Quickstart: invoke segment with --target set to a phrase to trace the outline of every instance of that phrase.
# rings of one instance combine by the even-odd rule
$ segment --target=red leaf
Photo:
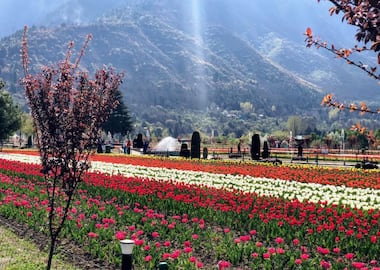
[[[330,16],[332,16],[336,11],[336,7],[331,7],[329,10]]]
[[[313,35],[312,30],[309,26],[306,30],[306,34],[308,37],[312,37]]]

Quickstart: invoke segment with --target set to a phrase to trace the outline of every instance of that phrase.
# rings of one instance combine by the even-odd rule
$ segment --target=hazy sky
[[[24,25],[38,25],[42,20],[46,19],[47,14],[54,10],[61,5],[71,0],[0,0],[0,38],[13,33],[18,30],[22,29]],[[340,22],[341,16],[336,16],[330,17],[327,9],[333,5],[328,0],[321,0],[318,5],[317,0],[251,0],[252,1],[258,1],[262,5],[265,1],[265,5],[275,7],[281,7],[281,12],[289,14],[289,25],[293,22],[296,24],[301,21],[310,22],[311,25],[305,25],[305,30],[307,26],[313,26],[313,22],[320,21],[322,20],[328,22],[321,25],[326,25],[325,30],[329,29],[329,26],[333,25],[334,30],[339,37],[341,31],[347,31],[347,25]],[[129,2],[126,0],[120,0],[121,4]],[[102,6],[106,4],[102,1],[109,1],[107,0],[101,0]],[[196,1],[194,0],[177,0],[180,1]],[[93,0],[95,6],[98,0]],[[76,0],[78,4],[83,0]],[[119,3],[116,0],[112,1]],[[201,1],[208,1],[206,0],[198,0]],[[354,28],[352,32],[354,34]],[[317,32],[322,32],[317,30]]]
[[[69,0],[0,0],[0,36],[3,36],[11,34],[18,30],[22,29],[24,25],[29,25],[38,24],[40,21],[40,19],[45,17],[47,13],[48,13],[63,3]]]

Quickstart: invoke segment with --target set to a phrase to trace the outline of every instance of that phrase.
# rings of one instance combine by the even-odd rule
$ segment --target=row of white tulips
[[[219,188],[230,190],[242,190],[246,192],[251,192],[260,195],[281,197],[289,200],[293,199],[297,199],[301,201],[308,200],[312,202],[327,202],[333,204],[339,204],[364,209],[380,209],[380,190],[367,188],[366,189],[352,188],[342,186],[324,185],[313,183],[302,183],[294,181],[237,175],[216,174],[212,173],[189,171],[141,166],[137,166],[99,162],[91,162],[91,170],[96,171],[105,172],[111,174],[121,174],[128,177],[140,177],[153,179],[163,181],[173,181]],[[31,163],[39,163],[39,157],[25,155],[15,154],[0,153],[0,158]]]

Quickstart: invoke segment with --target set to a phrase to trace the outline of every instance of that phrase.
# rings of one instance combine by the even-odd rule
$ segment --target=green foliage
[[[4,90],[5,84],[0,80],[0,142],[3,140],[8,138],[12,133],[16,131],[20,128],[21,124],[21,111],[18,105],[14,104],[13,100],[10,94]]]
[[[29,136],[33,134],[34,130],[33,124],[33,120],[30,114],[24,113],[21,116],[21,126],[20,131],[24,134]]]
[[[123,136],[132,131],[133,129],[132,121],[128,109],[123,100],[123,96],[119,89],[116,94],[116,98],[118,102],[118,103],[117,107],[113,110],[112,111],[108,119],[102,126],[102,127],[106,132],[110,132],[112,134],[119,133]]]
[[[254,108],[252,103],[248,102],[241,102],[240,104],[240,108],[243,113],[247,114],[254,111]]]
[[[374,133],[374,135],[376,139],[380,139],[380,129],[377,129]]]
[[[308,127],[308,123],[306,120],[299,116],[291,116],[288,118],[287,125],[287,129],[288,127],[289,131],[292,131],[293,136],[300,135],[301,135],[306,131]]]

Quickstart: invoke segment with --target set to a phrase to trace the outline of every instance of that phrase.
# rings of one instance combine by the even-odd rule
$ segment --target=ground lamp
[[[133,240],[125,239],[120,241],[121,248],[122,252],[122,265],[121,269],[124,270],[132,270],[132,253],[134,245],[134,241]]]
[[[169,268],[168,269],[168,264],[165,262],[160,262],[158,266],[158,270],[168,270]]]

